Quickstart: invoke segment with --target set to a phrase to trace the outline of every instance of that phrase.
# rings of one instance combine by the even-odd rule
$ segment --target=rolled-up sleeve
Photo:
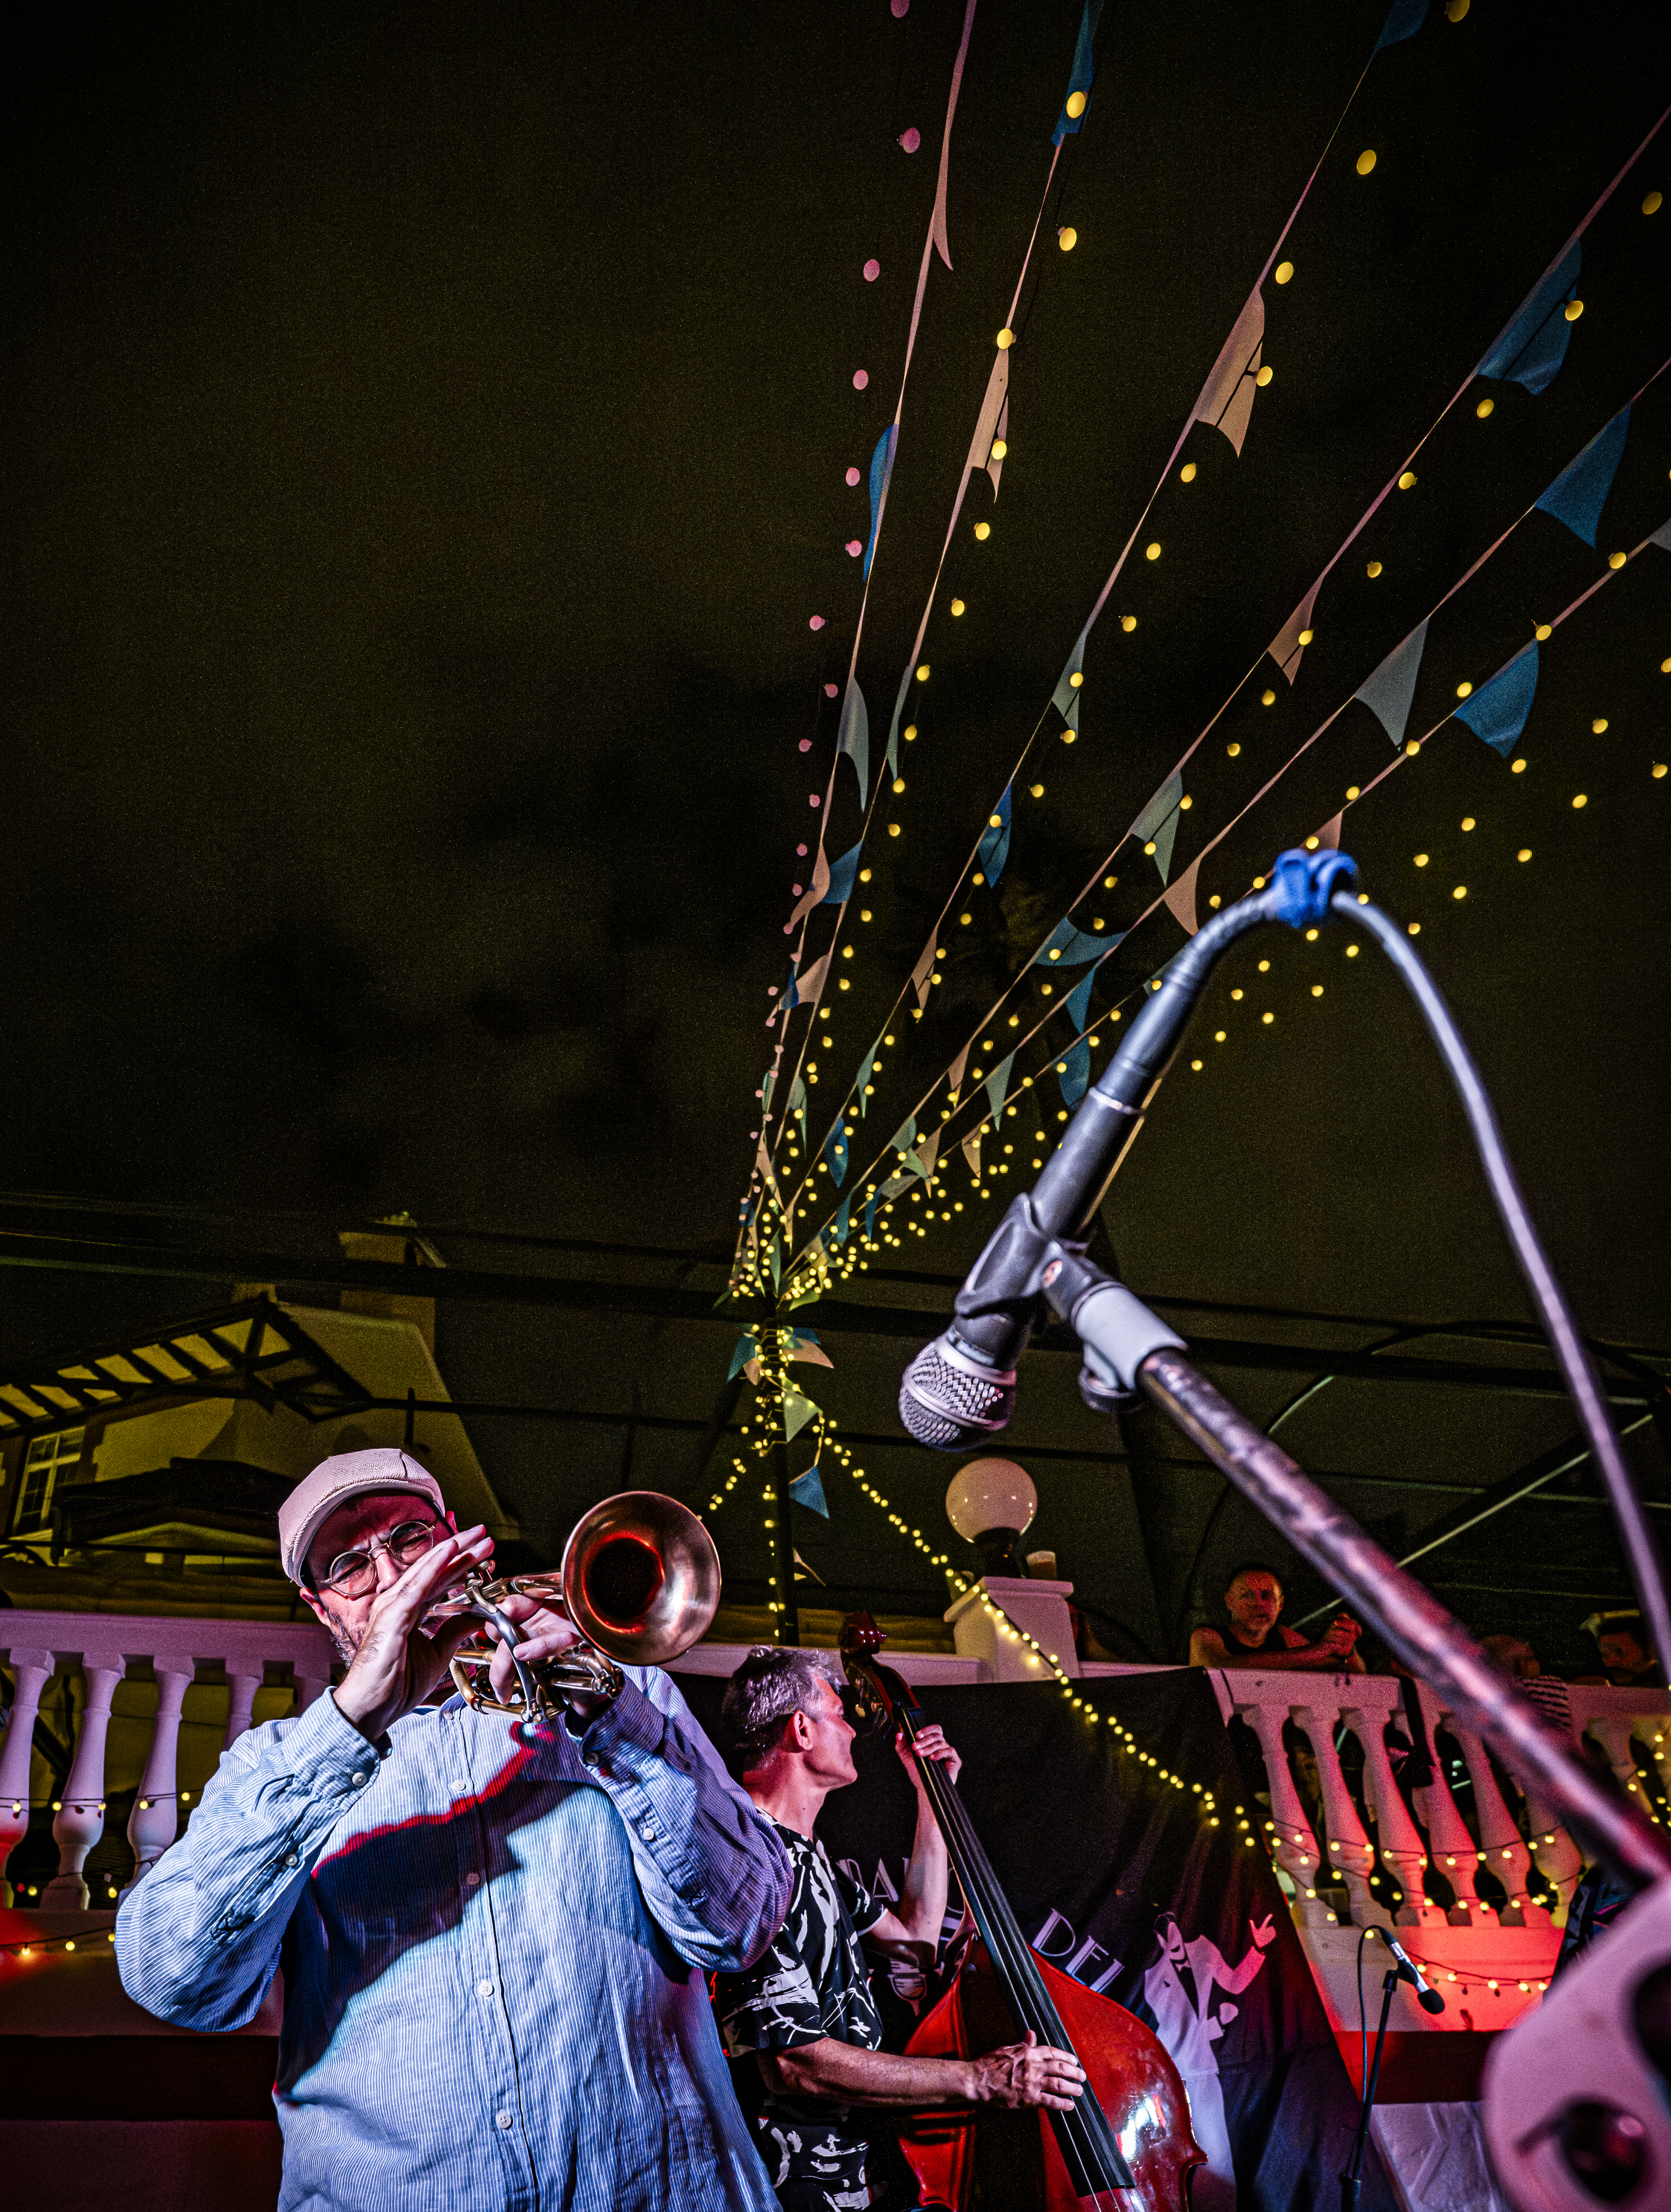
[[[579,1737],[576,1747],[587,1778],[606,1790],[619,1812],[630,1841],[638,1880],[651,1912],[680,1955],[704,1971],[741,1972],[765,1951],[787,1911],[793,1877],[788,1857],[768,1821],[729,1778],[704,1740],[677,1686],[660,1676],[647,1690],[629,1675],[621,1692]]]
[[[277,1967],[286,1923],[334,1826],[377,1783],[381,1753],[347,1721],[327,1693],[295,1720],[247,1731],[224,1755],[183,1834],[125,1899],[117,1915],[116,1945],[121,1981],[129,1996],[160,2019],[198,2030],[225,2031],[242,2026],[254,2015]]]

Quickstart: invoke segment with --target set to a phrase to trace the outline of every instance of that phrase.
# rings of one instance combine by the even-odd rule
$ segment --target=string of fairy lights
[[[733,1286],[738,1292],[759,1295],[765,1289],[765,1276],[769,1265],[775,1295],[781,1289],[779,1233],[787,1243],[796,1203],[794,1193],[786,1200],[779,1188],[777,1178],[773,1171],[767,1135],[772,1119],[772,1085],[769,1079],[762,1088],[763,1121],[760,1133],[761,1152],[756,1175],[764,1171],[764,1187],[762,1205],[750,1215],[750,1201],[746,1198],[740,1211],[742,1229],[739,1243],[739,1266]],[[816,1235],[808,1253],[803,1256],[799,1274],[794,1262],[791,1264],[791,1296],[798,1299],[815,1296],[834,1279],[846,1279],[866,1263],[862,1255],[876,1247],[870,1224],[874,1213],[869,1210],[878,1186],[872,1181],[863,1190],[863,1200],[869,1213],[865,1231],[859,1240],[859,1249],[834,1268],[830,1265],[829,1248],[822,1231]],[[922,1018],[929,988],[941,979],[939,963],[944,957],[945,949],[938,943],[939,924],[930,940],[929,949],[913,979],[918,985],[919,1005],[914,1011],[914,1018]],[[780,1137],[787,1130],[799,1108],[801,1145],[787,1147],[791,1163],[800,1163],[803,1152],[810,1152],[805,1115],[805,1089],[799,1074],[795,1081],[799,1099],[793,1095],[789,1109],[779,1117]],[[874,1087],[865,1080],[880,1066],[880,1047],[894,1045],[895,1037],[886,1033],[865,1065],[858,1085],[850,1088],[848,1097],[857,1094],[859,1115],[866,1114],[867,1097]],[[849,1242],[851,1200],[836,1212],[835,1234],[837,1248]],[[831,1174],[828,1157],[807,1160],[799,1169],[803,1185],[809,1184],[817,1174]],[[809,1036],[819,1019],[828,1024],[831,1010],[821,982],[813,1020],[808,1022]],[[957,1076],[968,1057],[967,1048],[946,1074],[952,1079],[949,1084],[954,1107],[958,1097]],[[920,1170],[922,1182],[930,1186],[928,1195],[932,1199],[938,1164],[926,1164],[926,1171]],[[818,1077],[817,1062],[808,1054],[805,1062],[805,1084],[816,1084]],[[1067,726],[1059,732],[1065,743],[1072,744],[1079,732],[1073,725],[1077,716],[1069,718]],[[1408,489],[1415,482],[1414,471],[1407,468],[1399,473],[1399,489]],[[839,1115],[831,1139],[845,1146],[848,1133]],[[1643,213],[1653,213],[1659,204],[1658,194],[1650,193],[1643,203]],[[926,660],[915,670],[919,681],[927,683],[933,671]],[[1482,401],[1474,411],[1483,420],[1492,413],[1494,402]],[[1292,275],[1292,263],[1285,263],[1276,276],[1279,284]],[[1610,557],[1609,568],[1615,569],[1622,566],[1626,556],[1617,552]],[[817,1041],[821,1050],[833,1041],[833,1034],[826,1029]],[[914,721],[903,732],[908,742],[915,739],[919,727]],[[1151,560],[1158,556],[1163,549],[1158,540],[1146,548]],[[1298,643],[1303,646],[1313,641],[1309,629],[1298,632]],[[859,882],[868,885],[873,871],[867,866],[859,873]],[[1070,679],[1076,691],[1083,682],[1082,672],[1076,669]],[[1137,627],[1135,617],[1122,617],[1122,627],[1128,631]],[[1466,697],[1474,687],[1465,682],[1458,686],[1458,697]],[[842,958],[853,959],[855,947],[849,942],[842,950]],[[1190,796],[1183,793],[1179,800],[1180,811],[1187,810],[1191,803]],[[837,979],[838,988],[845,989],[850,987],[851,976],[842,975]],[[1180,473],[1186,483],[1190,480],[1195,471],[1188,465]],[[1377,560],[1368,564],[1370,576],[1378,574],[1382,564]],[[895,1020],[904,999],[902,992],[889,1018]],[[977,870],[973,872],[973,884],[978,887],[983,881],[983,871]],[[1549,635],[1549,625],[1540,625],[1536,634],[1540,640]],[[895,778],[895,791],[902,792],[906,785],[903,776]],[[889,823],[890,833],[898,836],[901,825],[896,819]],[[1030,787],[1034,798],[1043,797],[1042,784]],[[1419,743],[1405,748],[1407,757],[1413,757],[1420,749]],[[1006,441],[1000,441],[994,447],[993,454],[1008,450]],[[1233,742],[1226,749],[1232,757],[1241,752],[1240,744]],[[963,1208],[960,1201],[944,1215],[946,1219]],[[1276,695],[1268,690],[1263,694],[1263,703],[1269,704]],[[1348,793],[1348,805],[1355,802],[1361,794],[1354,789]],[[908,1156],[908,1145],[898,1146],[902,1162]],[[989,526],[979,526],[976,535],[989,535]],[[1103,1020],[1118,1018],[1118,1010],[1099,1018]],[[1145,850],[1152,854],[1154,845],[1152,838],[1145,842]],[[920,1190],[912,1194],[921,1206],[924,1194]],[[869,911],[861,909],[861,921],[872,919]],[[1322,996],[1322,986],[1314,987],[1313,996]],[[1076,1046],[1089,1033],[1083,1030],[1074,1041]],[[1204,1064],[1195,1064],[1192,1072],[1204,1073]],[[1460,887],[1454,896],[1466,896],[1466,887]],[[1109,876],[1105,887],[1112,889],[1116,879]],[[941,1115],[942,1124],[950,1118],[950,1108]],[[843,902],[838,920],[846,916],[847,908]],[[1000,338],[1013,338],[1013,333],[1006,330]],[[962,602],[953,601],[954,611],[962,611]],[[1597,718],[1597,728],[1605,727],[1605,718]],[[981,1180],[977,1167],[974,1180],[978,1187]],[[1441,413],[1440,420],[1455,403],[1453,399]],[[971,917],[966,913],[959,916],[960,921],[967,922]],[[1011,1027],[1018,1025],[1018,1017],[1011,1017]],[[896,1241],[884,1233],[884,1244]],[[1567,320],[1575,320],[1574,312],[1569,307]],[[1315,836],[1306,842],[1314,847],[1319,840]],[[1656,774],[1662,773],[1662,764],[1656,763]],[[911,1224],[919,1234],[923,1233],[919,1224]],[[1217,896],[1209,902],[1215,905],[1220,902]],[[949,902],[945,913],[949,914],[954,900]],[[872,810],[866,809],[866,828]],[[1273,1011],[1266,1018],[1275,1021]],[[1043,990],[1048,996],[1050,986],[1046,985]],[[884,1200],[884,1209],[890,1211],[890,1206]],[[1066,1073],[1059,1062],[1058,1073]],[[1584,802],[1582,797],[1577,803],[1581,806]],[[1360,167],[1360,174],[1368,173]],[[829,958],[834,958],[833,945]],[[1029,738],[1029,749],[1034,739]]]

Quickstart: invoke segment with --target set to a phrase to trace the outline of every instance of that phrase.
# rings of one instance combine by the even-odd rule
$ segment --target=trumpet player
[[[275,2100],[285,2142],[280,2212],[532,2212],[558,2204],[580,2212],[771,2212],[774,2194],[738,2109],[706,1993],[706,1973],[747,1968],[767,1947],[787,1907],[792,1870],[770,1825],[729,1779],[672,1682],[656,1668],[626,1667],[559,1717],[519,1722],[453,1698],[429,1703],[474,1618],[433,1620],[438,1601],[491,1555],[483,1528],[456,1529],[433,1476],[406,1453],[382,1448],[328,1458],[289,1495],[278,1516],[283,1564],[347,1662],[342,1681],[299,1715],[250,1729],[227,1753],[181,1837],[125,1900],[115,1932],[127,1992],[164,2021],[223,2032],[249,2022],[282,1968],[283,2014]],[[520,1595],[502,1601],[530,1665],[580,1641],[567,1618]],[[492,1657],[495,1692],[504,1698],[513,1671],[502,1638]]]

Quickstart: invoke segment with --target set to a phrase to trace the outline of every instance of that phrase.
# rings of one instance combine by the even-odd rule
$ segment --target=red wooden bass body
[[[922,1760],[919,1770],[981,1938],[971,1966],[920,2024],[907,2049],[914,2055],[968,2058],[1019,2040],[1029,2029],[1043,2043],[1072,2051],[1085,2069],[1088,2088],[1070,2112],[973,2106],[913,2114],[900,2129],[900,2147],[919,2184],[921,2205],[975,2212],[1188,2212],[1191,2170],[1206,2161],[1191,2131],[1187,2094],[1170,2054],[1153,2031],[1120,2005],[1062,1973],[1027,1945],[956,1790],[937,1762]],[[840,1641],[848,1680],[860,1702],[860,1717],[900,1728],[911,1742],[927,1721],[908,1684],[873,1659],[884,1638],[868,1614],[850,1616]]]

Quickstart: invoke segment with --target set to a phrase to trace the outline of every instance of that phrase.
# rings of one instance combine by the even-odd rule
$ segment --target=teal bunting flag
[[[823,1156],[837,1188],[842,1185],[848,1164],[847,1129],[845,1117],[839,1115],[826,1140]]]
[[[1066,94],[1053,137],[1053,143],[1059,147],[1066,136],[1079,134],[1086,109],[1084,106],[1077,116],[1069,116],[1066,101],[1077,93],[1085,94],[1087,104],[1094,76],[1093,45],[1103,0],[1085,0]]]
[[[752,1359],[758,1355],[757,1341],[752,1331],[744,1331],[734,1348],[727,1371],[726,1381],[731,1380]]]
[[[789,1485],[789,1496],[796,1503],[829,1519],[829,1510],[822,1483],[819,1463],[816,1462]]]
[[[1622,455],[1629,428],[1630,409],[1626,405],[1603,428],[1537,501],[1536,506],[1574,532],[1584,544],[1595,550],[1601,515]]]
[[[788,1103],[788,1112],[799,1123],[801,1145],[804,1151],[807,1144],[807,1100],[804,1080],[798,1075],[794,1080]]]
[[[862,841],[830,866],[829,884],[821,903],[844,905],[851,896],[862,850]]]
[[[893,423],[884,430],[874,450],[869,474],[869,491],[871,507],[871,526],[863,563],[863,577],[868,581],[874,555],[883,506],[893,465],[897,435],[897,423]]]
[[[1012,1051],[993,1071],[986,1080],[985,1088],[991,1109],[991,1116],[995,1128],[1003,1113],[1015,1055]]]
[[[1506,759],[1522,735],[1534,702],[1539,676],[1539,652],[1535,642],[1528,646],[1491,679],[1456,708],[1455,714],[1486,744]]]
[[[1582,260],[1581,242],[1575,240],[1553,270],[1543,278],[1477,368],[1476,374],[1495,380],[1514,380],[1534,395],[1546,389],[1564,362],[1573,326],[1565,318],[1565,307],[1575,298]]]
[[[867,1243],[873,1238],[875,1217],[880,1194],[878,1189],[872,1189],[867,1200],[865,1215],[865,1236]]]
[[[1088,1040],[1081,1038],[1072,1045],[1055,1065],[1064,1104],[1070,1108],[1076,1107],[1084,1097],[1088,1086],[1090,1065],[1090,1048]]]
[[[1012,799],[1012,787],[1006,786],[981,838],[977,855],[981,871],[988,886],[996,886],[1001,878],[1007,859],[1011,838]]]
[[[1060,921],[1036,956],[1034,963],[1048,968],[1066,968],[1082,964],[1119,945],[1123,933],[1099,934],[1080,931],[1070,921]]]
[[[1383,25],[1374,52],[1377,53],[1414,35],[1421,27],[1426,15],[1429,0],[1394,0],[1394,3]]]
[[[850,1213],[853,1194],[848,1193],[843,1198],[835,1218],[833,1231],[834,1241],[838,1248],[845,1243],[850,1232]]]
[[[867,1091],[877,1059],[883,1048],[883,1037],[879,1035],[871,1048],[856,1079],[855,1092],[858,1112],[862,1118],[868,1113]]]

